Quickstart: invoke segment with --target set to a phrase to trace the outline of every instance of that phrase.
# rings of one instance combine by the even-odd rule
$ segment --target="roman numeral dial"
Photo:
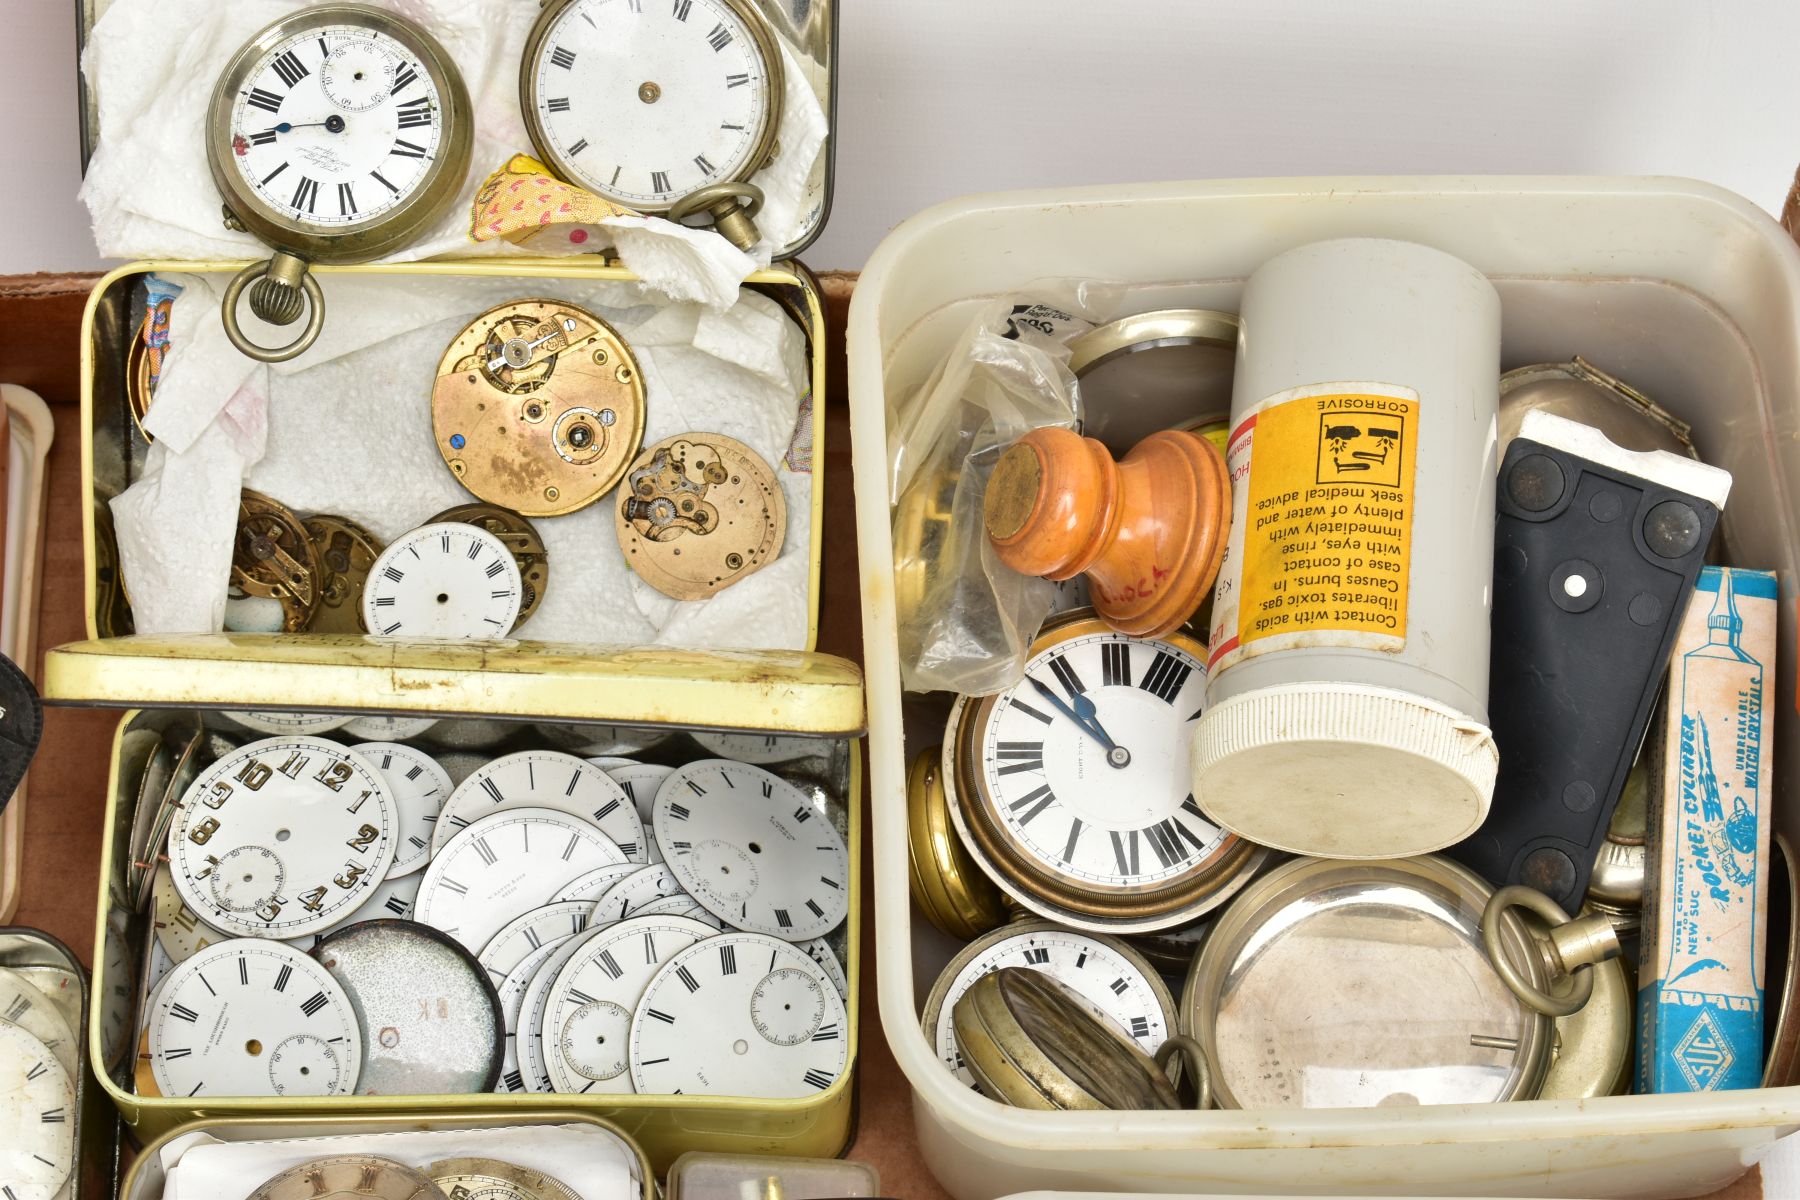
[[[466,107],[461,81],[424,32],[399,17],[377,27],[342,23],[327,15],[301,11],[281,21],[231,63],[209,123],[209,154],[230,208],[260,233],[263,224],[325,238],[354,230],[362,234],[414,206],[445,204],[445,188],[430,186],[435,178],[453,173],[460,184],[461,167],[444,160],[466,152],[466,135],[459,137]]]
[[[837,1083],[847,1064],[847,1015],[842,998],[821,967],[801,948],[769,935],[728,931],[696,942],[667,960],[645,986],[631,1028],[630,1073],[637,1092],[794,1097],[811,1095]]]
[[[842,923],[848,911],[848,854],[841,836],[816,799],[771,771],[726,759],[701,759],[677,769],[660,786],[653,814],[654,834],[671,876],[706,910],[732,926],[798,942],[820,937]]]
[[[362,597],[362,618],[369,633],[387,637],[494,639],[508,637],[518,620],[523,598],[523,584],[518,564],[503,542],[483,528],[459,522],[443,522],[419,527],[388,546],[374,564]]]
[[[1075,613],[1050,625],[1034,644],[1022,682],[995,697],[965,701],[956,724],[957,799],[964,807],[971,847],[1018,887],[1028,908],[1088,929],[1154,929],[1190,920],[1226,898],[1247,876],[1246,865],[1255,851],[1208,821],[1193,795],[1189,762],[1190,714],[1204,706],[1204,647],[1182,633],[1155,640],[1120,635],[1089,614]]]
[[[0,1156],[5,1164],[4,1177],[8,1189],[21,1198],[56,1197],[70,1176],[75,1160],[75,1124],[70,1115],[76,1110],[73,1075],[45,1042],[22,1026],[0,1018],[0,1095],[6,1098],[0,1109]],[[58,1019],[52,1039],[67,1042],[74,1040]],[[5,992],[17,977],[0,968],[0,992]],[[33,986],[20,980],[20,987]]]
[[[559,176],[639,211],[661,213],[699,187],[749,179],[767,163],[780,119],[783,61],[763,18],[747,0],[552,0],[543,9],[527,42],[525,115],[533,144]]]
[[[1027,921],[990,932],[964,948],[941,973],[929,995],[922,1015],[925,1033],[944,1065],[969,1087],[974,1083],[957,1045],[951,1017],[954,1006],[976,981],[1001,967],[1022,967],[1042,972],[1068,986],[1099,1009],[1147,1054],[1153,1054],[1176,1028],[1173,998],[1152,966],[1136,951],[1105,934],[1076,932],[1046,921]]]
[[[151,1069],[163,1096],[313,1096],[350,1094],[355,1090],[361,1067],[361,1034],[357,1016],[342,988],[316,959],[284,943],[260,937],[217,942],[182,962],[164,979],[148,1019],[148,1050]]]

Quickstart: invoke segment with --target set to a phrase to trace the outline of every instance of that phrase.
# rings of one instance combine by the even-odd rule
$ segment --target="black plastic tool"
[[[1499,754],[1498,778],[1490,813],[1480,831],[1448,852],[1496,885],[1524,884],[1540,889],[1573,913],[1581,901],[1600,845],[1645,731],[1676,632],[1720,515],[1714,503],[1623,469],[1591,461],[1565,449],[1520,437],[1510,444],[1498,478],[1489,712]]]
[[[42,707],[40,698],[30,678],[10,659],[0,654],[0,810],[4,810],[23,778],[40,743],[42,731]]]

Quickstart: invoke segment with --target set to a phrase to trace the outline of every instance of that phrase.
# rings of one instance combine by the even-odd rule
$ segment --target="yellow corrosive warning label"
[[[1233,485],[1233,530],[1215,608],[1212,666],[1249,654],[1289,647],[1286,635],[1303,635],[1303,645],[1395,650],[1404,645],[1415,498],[1415,466],[1420,406],[1416,391],[1381,384],[1333,384],[1296,389],[1268,398],[1232,429],[1227,454]]]

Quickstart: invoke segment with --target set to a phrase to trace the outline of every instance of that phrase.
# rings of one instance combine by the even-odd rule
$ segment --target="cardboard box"
[[[1704,567],[1678,634],[1651,751],[1649,863],[1639,988],[1638,1091],[1689,1092],[1758,1087],[1762,1079],[1764,962],[1772,801],[1772,721],[1765,678],[1776,662],[1779,591],[1773,572]]]

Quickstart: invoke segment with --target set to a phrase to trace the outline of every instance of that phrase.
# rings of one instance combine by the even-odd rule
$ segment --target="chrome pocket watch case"
[[[1404,1106],[1530,1099],[1539,1095],[1554,1053],[1556,1012],[1576,1012],[1594,984],[1588,964],[1617,953],[1617,940],[1602,916],[1572,922],[1545,897],[1516,887],[1495,893],[1472,871],[1435,855],[1364,862],[1297,858],[1251,884],[1218,918],[1192,969],[1180,1005],[1182,1025],[1202,1046],[1220,1106],[1247,1109]],[[1512,907],[1527,904],[1552,927],[1541,941]]]

